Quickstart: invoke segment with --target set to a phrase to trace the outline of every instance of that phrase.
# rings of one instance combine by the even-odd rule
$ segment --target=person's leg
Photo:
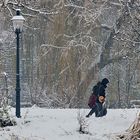
[[[102,110],[103,108],[101,103],[96,103],[96,108],[97,108],[95,112],[95,117],[101,117],[102,115]]]
[[[103,111],[102,116],[105,116],[107,113],[107,108],[105,107],[103,107]]]
[[[87,116],[86,114],[86,117],[90,117],[96,110],[96,106],[94,106],[90,111],[88,114]]]

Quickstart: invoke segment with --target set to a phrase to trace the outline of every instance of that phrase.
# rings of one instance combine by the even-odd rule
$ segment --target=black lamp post
[[[23,23],[25,19],[24,18],[21,14],[20,16],[20,9],[17,9],[16,12],[16,16],[15,16],[12,18],[14,29],[16,36],[17,42],[16,57],[16,90],[15,88],[16,92],[16,114],[17,118],[20,118],[21,117],[20,112],[20,89],[21,91],[20,86],[20,41],[19,43],[20,36],[19,36],[22,31]]]

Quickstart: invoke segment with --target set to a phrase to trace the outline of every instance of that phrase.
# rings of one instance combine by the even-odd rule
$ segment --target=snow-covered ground
[[[140,109],[108,109],[108,113],[107,116],[100,118],[95,118],[94,115],[89,118],[85,118],[85,116],[89,111],[89,109],[49,109],[34,107],[30,108],[27,108],[21,109],[22,117],[23,118],[17,119],[16,118],[17,124],[16,126],[1,128],[0,131],[0,140],[112,140],[115,135],[123,132],[127,129],[128,129],[135,119]],[[78,132],[79,126],[77,118],[80,110],[80,114],[84,119],[87,126],[85,130],[89,132],[88,134],[81,134]],[[15,115],[15,110],[13,107],[11,110],[11,114]]]

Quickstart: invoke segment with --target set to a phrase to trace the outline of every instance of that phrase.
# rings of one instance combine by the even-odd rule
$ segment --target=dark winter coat
[[[105,91],[106,88],[108,83],[109,83],[109,80],[106,78],[104,78],[101,83],[99,88],[98,95],[101,96],[105,97],[106,94]]]
[[[98,82],[93,88],[92,90],[93,94],[97,97],[99,94],[99,90],[101,83],[102,82]]]
[[[101,96],[103,96],[105,98],[106,97],[106,93],[105,90],[107,86],[108,85],[106,84],[110,82],[107,80],[105,79],[107,78],[103,79],[98,89],[98,97]],[[99,99],[97,97],[97,103],[99,103]]]
[[[107,86],[106,86],[102,84],[101,84],[99,88],[98,95],[98,96],[102,96],[105,97],[106,93],[105,94],[105,90]]]

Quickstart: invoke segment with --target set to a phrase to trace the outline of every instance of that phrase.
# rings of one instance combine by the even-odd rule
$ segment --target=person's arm
[[[99,96],[101,96],[105,97],[105,89],[102,85],[99,90]]]

